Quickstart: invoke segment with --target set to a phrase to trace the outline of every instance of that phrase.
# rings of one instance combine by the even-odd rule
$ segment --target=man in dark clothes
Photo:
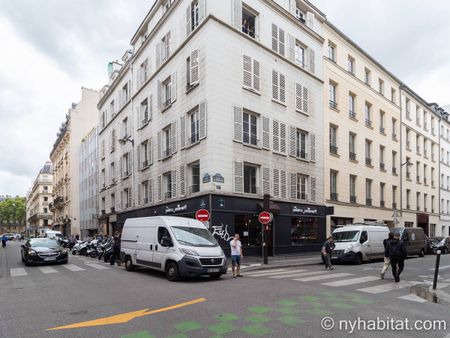
[[[331,263],[331,256],[334,249],[335,248],[334,239],[331,235],[323,245],[322,250],[322,254],[325,260],[325,269],[329,269],[330,271],[334,269]]]
[[[113,238],[113,251],[111,255],[110,261],[110,265],[114,265],[116,259],[118,259],[118,263],[119,267],[121,265],[120,258],[120,235],[118,231],[116,231]]]
[[[390,260],[389,256],[388,247],[389,241],[393,239],[394,237],[393,233],[391,232],[389,232],[388,238],[387,238],[383,240],[384,250],[384,263],[381,272],[381,279],[384,279],[385,273],[388,269],[390,264]]]
[[[394,238],[389,241],[388,248],[388,252],[392,268],[392,272],[396,282],[398,283],[400,280],[400,275],[403,270],[404,266],[404,260],[407,255],[406,246],[404,242],[400,240],[400,234],[394,234]]]

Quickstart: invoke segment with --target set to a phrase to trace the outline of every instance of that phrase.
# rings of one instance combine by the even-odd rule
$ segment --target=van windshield
[[[214,247],[218,245],[217,241],[215,239],[211,234],[206,228],[181,227],[172,227],[173,233],[176,239],[180,244],[185,245],[200,247]]]
[[[357,241],[359,235],[359,231],[338,231],[340,232],[335,232],[333,233],[333,237],[335,242],[353,242]]]

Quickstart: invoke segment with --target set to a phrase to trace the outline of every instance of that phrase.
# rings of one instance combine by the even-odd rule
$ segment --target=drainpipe
[[[399,203],[400,209],[401,224],[405,225],[404,224],[403,215],[403,165],[402,167],[403,159],[403,136],[402,138],[403,132],[402,133],[403,127],[403,121],[402,100],[402,90],[403,86],[400,82],[399,89],[399,95],[400,103],[399,101],[400,113],[400,124],[399,122],[400,130],[400,134],[399,138],[400,146],[400,160],[399,164],[400,178],[400,199]]]

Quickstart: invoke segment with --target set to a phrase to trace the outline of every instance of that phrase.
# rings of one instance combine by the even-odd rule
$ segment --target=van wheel
[[[177,264],[173,262],[170,262],[167,267],[166,270],[166,276],[169,281],[177,281],[179,278],[179,273]]]
[[[222,274],[220,273],[212,273],[214,274],[210,274],[210,278],[214,280],[217,280],[221,278]]]
[[[355,258],[355,261],[354,261],[356,265],[361,265],[363,261],[362,256],[360,253],[358,253]]]
[[[130,256],[127,256],[125,259],[125,268],[127,271],[131,271],[134,270],[134,264],[133,264]]]
[[[425,256],[425,252],[423,248],[422,248],[419,254],[420,257],[424,257]]]

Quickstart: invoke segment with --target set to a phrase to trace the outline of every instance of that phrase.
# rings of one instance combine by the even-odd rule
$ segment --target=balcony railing
[[[115,207],[111,207],[110,211],[111,209],[111,213],[115,213]]]
[[[199,134],[197,133],[195,134],[194,134],[187,138],[187,145],[190,146],[198,142],[199,142]]]
[[[163,150],[163,158],[166,158],[172,155],[172,152],[170,148],[167,148]]]
[[[419,182],[420,182],[420,176],[417,175],[416,177],[416,181]]]
[[[260,195],[260,187],[254,186],[244,186],[244,194]]]
[[[189,195],[190,194],[196,193],[200,191],[200,185],[198,184],[193,185],[189,186],[188,191],[189,191]]]
[[[338,147],[334,145],[330,145],[330,153],[333,154],[337,155],[338,153]]]
[[[355,201],[357,201],[357,197],[355,196],[350,196],[350,203],[354,204],[358,203]]]
[[[385,164],[384,163],[380,163],[379,166],[381,171],[384,171],[385,169]]]
[[[426,186],[427,184],[427,178],[424,178],[424,181],[423,181]]]
[[[330,200],[337,201],[338,201],[338,193],[330,193]]]
[[[385,206],[385,202],[386,201],[382,200],[380,202],[380,207],[384,208]]]
[[[366,198],[366,205],[368,206],[372,206],[372,199],[370,198]]]
[[[397,134],[393,133],[392,135],[392,139],[395,141],[397,141]]]
[[[397,209],[397,203],[393,202],[392,204],[392,208],[395,209]]]
[[[162,105],[162,109],[166,109],[170,107],[172,103],[172,99],[171,98],[167,98],[169,99],[166,99],[166,101],[164,101]]]
[[[385,133],[385,128],[380,126],[380,133],[383,134]]]
[[[410,172],[406,172],[406,178],[409,179],[410,179],[410,175],[411,177]]]
[[[354,111],[350,110],[349,113],[349,118],[354,119],[356,119],[356,113]]]
[[[167,200],[172,198],[172,193],[170,190],[169,192],[165,192],[164,195],[164,199]]]
[[[356,161],[356,153],[352,152],[349,152],[349,159],[355,161]]]
[[[368,119],[365,120],[365,125],[370,128],[372,127],[372,121]]]
[[[367,158],[366,156],[365,161],[365,162],[367,166],[371,166],[372,164],[371,158]]]
[[[336,104],[338,103],[332,100],[330,100],[329,103],[329,107],[333,109],[337,109],[338,104]]]
[[[144,197],[143,199],[143,203],[146,204],[150,201],[149,200],[148,197]]]
[[[406,207],[406,209],[410,210],[411,208],[409,204],[407,204]]]
[[[397,172],[396,167],[392,167],[392,173],[393,175],[397,175]]]

